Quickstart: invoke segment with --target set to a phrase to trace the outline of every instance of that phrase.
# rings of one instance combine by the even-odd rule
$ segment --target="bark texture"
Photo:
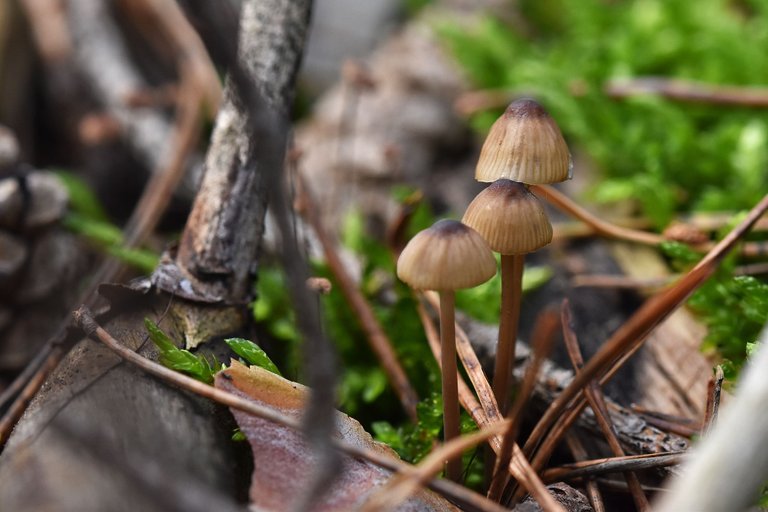
[[[219,113],[206,163],[206,172],[181,241],[176,262],[179,268],[190,280],[199,298],[209,302],[227,301],[231,302],[246,301],[251,288],[258,248],[262,237],[267,201],[266,173],[279,173],[280,169],[266,168],[276,160],[270,155],[264,155],[260,141],[249,138],[248,119],[235,87],[230,83],[225,90],[225,100]],[[268,106],[282,116],[286,115],[293,98],[293,86],[305,39],[311,2],[260,1],[246,3],[243,8],[239,52],[240,60],[254,87],[258,89]]]

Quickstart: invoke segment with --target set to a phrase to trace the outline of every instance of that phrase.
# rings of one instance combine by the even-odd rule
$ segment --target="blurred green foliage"
[[[600,0],[521,0],[517,4],[520,16],[515,28],[495,18],[483,18],[474,23],[440,22],[437,29],[475,85],[480,88],[509,90],[514,95],[530,95],[540,100],[558,122],[573,151],[585,153],[605,176],[594,188],[594,197],[602,201],[637,200],[644,212],[658,227],[665,225],[676,211],[750,208],[768,189],[768,120],[763,110],[675,102],[647,94],[620,100],[610,99],[603,90],[607,81],[652,76],[742,86],[768,84],[768,2],[761,0],[730,1],[726,0],[648,0],[607,2]],[[479,132],[485,132],[501,111],[476,114],[472,121]]]
[[[152,272],[155,268],[159,259],[159,255],[146,249],[124,247],[122,229],[110,222],[103,206],[88,185],[80,177],[68,172],[60,171],[56,173],[65,186],[69,196],[69,209],[62,222],[66,228],[87,238],[109,254],[142,271],[148,273]]]
[[[761,329],[768,320],[768,285],[750,276],[732,276],[735,263],[734,257],[729,257],[717,268],[715,275],[705,282],[689,299],[688,304],[692,310],[700,315],[708,330],[703,349],[716,350],[723,358],[723,367],[726,377],[733,379],[749,357],[751,346],[756,342]],[[679,271],[689,270],[702,256],[683,244],[673,242],[662,243],[662,249]]]

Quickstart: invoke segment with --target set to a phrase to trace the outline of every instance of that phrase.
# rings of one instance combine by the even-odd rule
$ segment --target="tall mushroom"
[[[524,184],[506,179],[502,179],[495,182],[476,196],[467,208],[462,221],[482,235],[492,250],[501,254],[502,284],[502,299],[498,342],[494,372],[493,389],[501,411],[505,412],[514,356],[521,295],[521,284],[524,255],[548,244],[552,238],[552,227],[540,202],[527,188]]]
[[[397,274],[399,278],[413,288],[419,290],[436,290],[440,296],[440,326],[442,353],[442,383],[444,426],[444,438],[446,442],[459,436],[459,412],[454,314],[455,290],[477,286],[491,278],[496,272],[496,262],[488,245],[480,234],[460,222],[449,220],[442,220],[414,236],[400,254],[397,264]],[[448,463],[446,474],[451,480],[459,481],[461,477],[461,460],[455,459]]]
[[[498,344],[493,383],[493,389],[501,411],[505,411],[514,361],[514,349],[517,337],[524,258],[524,254],[548,244],[552,237],[551,227],[541,206],[524,184],[543,184],[563,181],[571,177],[572,165],[568,148],[556,123],[541,105],[530,99],[521,99],[510,104],[501,117],[493,124],[482,148],[475,175],[476,180],[483,182],[495,182],[503,180],[497,187],[496,182],[474,199],[463,220],[479,231],[501,255],[502,301]],[[521,246],[508,245],[514,240],[520,240]]]

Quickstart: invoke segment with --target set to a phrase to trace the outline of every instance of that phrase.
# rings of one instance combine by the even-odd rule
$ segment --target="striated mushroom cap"
[[[514,101],[492,126],[483,146],[476,169],[475,179],[482,182],[493,182],[502,178],[530,184],[543,184],[560,182],[571,178],[572,164],[568,148],[556,123],[544,108],[534,100],[528,99]]]
[[[496,262],[488,245],[480,234],[460,222],[451,220],[440,220],[429,228],[422,231],[412,238],[403,250],[397,262],[397,274],[400,279],[415,289],[440,291],[474,287],[490,279],[496,272]]]
[[[528,190],[524,184],[506,179],[500,179],[478,194],[468,207],[461,222],[471,227],[483,236],[492,250],[506,255],[528,253],[551,243],[553,232],[547,214],[536,196]]]

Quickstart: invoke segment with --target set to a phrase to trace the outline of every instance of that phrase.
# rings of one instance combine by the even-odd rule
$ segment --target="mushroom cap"
[[[550,243],[553,235],[552,227],[545,211],[538,199],[524,184],[506,179],[501,179],[496,181],[477,195],[465,212],[462,222],[471,227],[481,234],[493,250],[502,254],[524,254],[540,248]]]
[[[403,250],[397,262],[397,274],[400,279],[416,289],[446,291],[477,286],[494,276],[496,272],[496,261],[484,238],[471,228],[457,221],[451,220],[441,220],[429,228],[422,231],[412,238]]]
[[[493,182],[502,178],[532,184],[543,184],[560,182],[571,178],[572,164],[569,151],[558,126],[546,110],[536,101],[529,99],[521,99],[512,103],[492,126],[482,148],[476,169],[475,179],[482,182]]]

